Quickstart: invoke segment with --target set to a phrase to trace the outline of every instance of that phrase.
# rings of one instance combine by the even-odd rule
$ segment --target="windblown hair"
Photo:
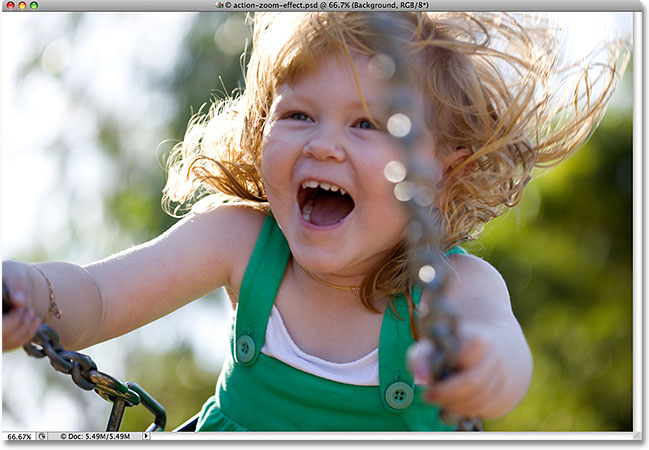
[[[603,42],[598,50],[579,62],[565,64],[558,44],[560,31],[550,20],[534,15],[495,13],[385,13],[397,36],[407,36],[400,43],[408,58],[408,70],[426,101],[425,123],[435,138],[435,154],[440,160],[458,149],[469,149],[471,154],[445,175],[438,202],[443,229],[442,247],[446,249],[478,236],[483,225],[518,203],[534,167],[550,167],[562,162],[586,141],[598,123],[626,65],[630,46],[624,41]],[[375,27],[375,13],[354,12],[260,13],[254,15],[252,52],[246,75],[246,89],[240,96],[213,104],[207,113],[199,113],[190,122],[184,141],[175,147],[168,161],[168,181],[163,193],[166,210],[176,216],[201,196],[216,194],[222,199],[250,204],[261,210],[270,211],[261,175],[264,128],[278,85],[296,80],[304,71],[317,67],[319,57],[335,51],[352,61],[351,51],[373,56],[386,53],[386,36]],[[411,291],[407,273],[407,242],[402,242],[363,280],[361,296],[364,306],[375,311],[372,301],[377,291],[390,293]],[[356,82],[362,96],[362,83]]]

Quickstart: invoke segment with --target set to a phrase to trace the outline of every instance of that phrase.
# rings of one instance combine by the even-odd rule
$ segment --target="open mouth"
[[[355,206],[353,199],[348,195],[344,189],[332,184],[310,180],[302,183],[298,191],[297,198],[300,210],[305,221],[318,226],[324,226],[336,224],[348,216]]]

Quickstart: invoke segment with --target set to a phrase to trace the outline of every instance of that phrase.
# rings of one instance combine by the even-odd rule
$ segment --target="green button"
[[[237,361],[241,363],[246,363],[252,360],[254,356],[255,352],[255,343],[253,339],[248,335],[244,335],[239,337],[236,344],[236,351]]]
[[[393,382],[386,390],[385,395],[385,399],[388,405],[393,408],[399,410],[407,408],[412,403],[414,396],[413,388],[403,382]]]

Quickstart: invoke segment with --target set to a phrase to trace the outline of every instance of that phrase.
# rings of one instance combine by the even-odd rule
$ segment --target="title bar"
[[[390,0],[328,1],[315,0],[303,1],[267,0],[263,1],[253,0],[240,1],[236,0],[219,1],[197,0],[44,0],[30,1],[2,0],[2,11],[14,13],[57,12],[207,12],[230,11],[303,11],[332,10],[394,10],[477,11],[596,11],[608,12],[642,11],[642,3],[638,0],[620,0],[613,3],[609,0],[568,2],[560,0],[551,0],[540,2],[526,2],[519,0],[498,0],[490,1],[480,0],[412,1]]]

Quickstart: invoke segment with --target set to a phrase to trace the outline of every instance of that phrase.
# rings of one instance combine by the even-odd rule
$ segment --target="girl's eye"
[[[372,122],[366,119],[362,119],[357,122],[355,126],[358,128],[363,129],[373,130],[376,129],[376,128]]]
[[[290,113],[290,118],[296,120],[303,121],[307,121],[311,119],[305,114],[300,112]]]

